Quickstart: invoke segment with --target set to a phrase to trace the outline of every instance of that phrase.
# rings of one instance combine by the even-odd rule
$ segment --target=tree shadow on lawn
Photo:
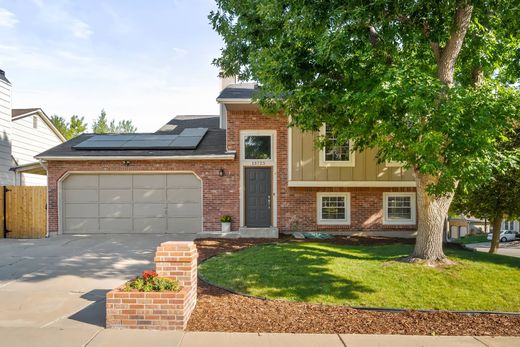
[[[242,251],[248,253],[245,258],[233,259],[235,254],[231,254],[231,262],[225,265],[221,262],[222,258],[210,259],[210,263],[215,261],[214,268],[218,269],[215,273],[208,275],[203,272],[203,276],[211,282],[221,286],[233,288],[252,295],[274,297],[282,297],[297,301],[323,301],[318,299],[324,296],[345,299],[357,299],[361,293],[374,292],[374,290],[358,281],[333,274],[327,268],[333,257],[348,257],[354,259],[362,259],[362,258],[339,252],[333,252],[317,248],[307,247],[303,249],[296,245],[287,244],[283,245],[263,245]],[[262,256],[263,251],[273,248],[284,247],[275,256],[266,258]],[[219,274],[219,270],[227,272],[224,280]],[[261,293],[253,292],[252,288],[261,288]],[[291,268],[287,268],[286,264],[291,264]]]
[[[201,268],[203,274],[210,282],[242,292],[257,296],[276,297],[297,301],[316,302],[356,299],[367,293],[374,293],[378,290],[360,281],[349,278],[347,274],[343,275],[333,272],[330,266],[340,266],[332,264],[343,259],[362,261],[377,261],[383,265],[397,260],[413,252],[413,246],[400,244],[380,246],[348,246],[319,243],[301,243],[295,244],[285,243],[273,245],[264,245],[252,248],[223,257],[210,260],[212,270],[210,274],[205,273],[206,265]],[[474,262],[487,262],[519,269],[520,259],[466,251],[448,249],[447,255]],[[322,300],[328,296],[334,300]],[[432,269],[432,271],[444,271],[441,269]],[[423,266],[416,264],[410,264],[410,266]]]

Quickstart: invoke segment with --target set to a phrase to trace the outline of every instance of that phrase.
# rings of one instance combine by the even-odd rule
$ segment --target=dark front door
[[[245,219],[247,227],[271,227],[271,168],[245,168]]]

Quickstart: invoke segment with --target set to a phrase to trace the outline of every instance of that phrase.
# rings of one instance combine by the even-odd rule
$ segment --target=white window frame
[[[317,195],[317,225],[350,225],[351,221],[351,200],[350,193],[346,192],[318,192]],[[343,197],[345,200],[345,219],[337,219],[333,220],[329,219],[322,219],[322,197]]]
[[[383,222],[384,225],[412,225],[416,224],[416,193],[412,192],[383,192],[383,206],[384,212],[383,210],[384,215]],[[411,211],[411,219],[388,219],[388,197],[402,197],[410,197]]]
[[[246,164],[251,164],[253,163],[261,166],[261,162],[270,163],[274,163],[275,149],[275,132],[271,130],[255,130],[251,131],[240,131],[240,158],[242,162]],[[271,148],[270,159],[245,159],[245,138],[251,136],[270,136],[270,142]]]
[[[321,148],[319,155],[319,167],[355,167],[355,152],[351,150],[353,147],[353,142],[349,140],[349,161],[336,161],[326,160],[325,148]],[[320,130],[320,135],[324,137],[326,136],[326,125],[324,124]]]

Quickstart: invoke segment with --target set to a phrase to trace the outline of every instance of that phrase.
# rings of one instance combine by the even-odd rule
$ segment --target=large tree
[[[520,75],[520,19],[517,2],[494,0],[401,0],[397,1],[313,0],[217,0],[217,8],[209,17],[214,28],[224,39],[221,57],[215,60],[223,76],[238,75],[241,80],[257,80],[262,87],[256,101],[265,111],[273,113],[283,111],[292,121],[291,125],[316,132],[325,122],[339,140],[352,140],[356,149],[378,148],[378,160],[397,160],[414,171],[417,187],[418,231],[415,249],[409,260],[421,260],[433,265],[447,261],[442,249],[442,226],[458,183],[491,175],[491,168],[501,168],[496,159],[507,159],[499,150],[500,135],[510,129],[512,121],[520,117],[519,92],[514,86]]]
[[[473,186],[465,187],[461,186],[457,189],[451,209],[453,212],[462,213],[484,219],[489,219],[493,227],[493,235],[489,253],[495,253],[498,248],[500,239],[501,224],[504,219],[515,219],[520,218],[520,164],[514,161],[509,168],[504,171],[493,170],[493,175],[487,180]],[[504,144],[504,151],[516,151],[520,150],[520,128],[511,134],[511,139]]]

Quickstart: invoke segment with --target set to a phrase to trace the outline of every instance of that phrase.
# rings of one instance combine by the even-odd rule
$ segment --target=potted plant
[[[227,215],[223,215],[220,219],[221,223],[221,231],[224,232],[230,232],[231,230],[231,223],[232,219],[231,216]]]

